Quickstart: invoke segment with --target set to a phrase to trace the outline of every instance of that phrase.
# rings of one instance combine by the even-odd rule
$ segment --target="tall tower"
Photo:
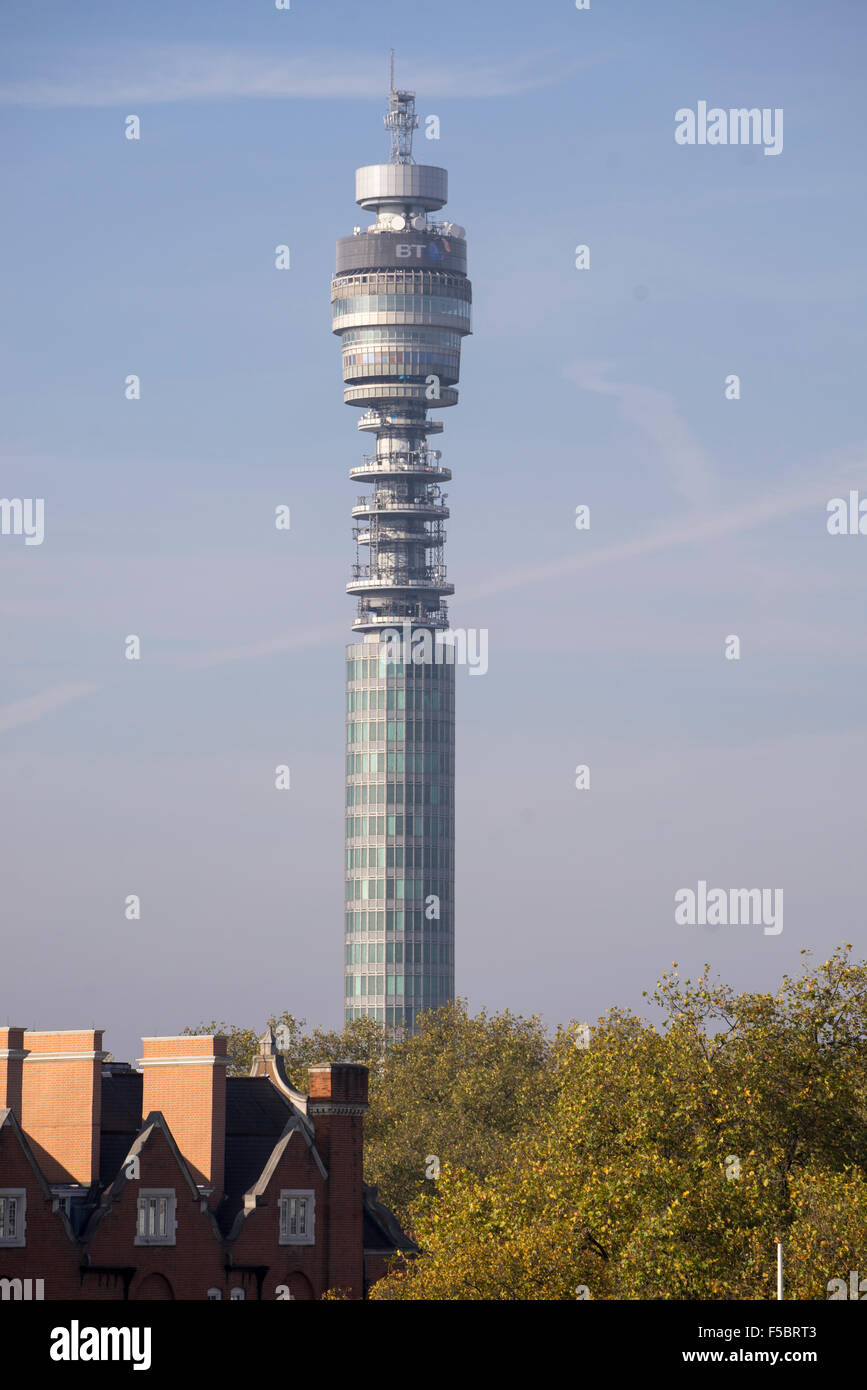
[[[394,89],[393,68],[386,125],[391,141],[391,161],[356,170],[356,201],[377,220],[337,242],[337,270],[332,280],[333,331],[341,337],[344,401],[363,410],[358,426],[375,447],[349,477],[373,488],[353,506],[356,558],[348,591],[357,601],[353,641],[347,648],[345,1020],[363,1016],[413,1031],[417,1013],[454,998],[454,664],[442,659],[452,650],[436,639],[449,626],[445,598],[452,593],[443,558],[447,509],[442,485],[452,477],[427,439],[444,428],[427,413],[457,403],[461,339],[470,332],[471,286],[466,276],[465,229],[432,217],[447,201],[447,171],[413,162],[412,137],[418,123],[413,92]]]

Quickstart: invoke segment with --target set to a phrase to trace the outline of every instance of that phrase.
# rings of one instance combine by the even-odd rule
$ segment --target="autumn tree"
[[[554,1103],[529,1112],[511,1144],[502,1144],[498,1161],[481,1172],[446,1150],[435,1192],[413,1202],[406,1215],[423,1255],[373,1288],[374,1298],[451,1299],[711,1299],[775,1297],[775,1241],[784,1240],[790,1296],[826,1297],[827,1281],[859,1268],[856,1251],[864,1246],[867,1116],[864,1081],[867,1046],[867,970],[842,949],[820,967],[784,979],[776,994],[737,993],[703,975],[696,983],[664,974],[652,998],[665,1015],[661,1026],[623,1010],[611,1010],[587,1036],[574,1025],[559,1031],[549,1057]]]
[[[305,1021],[286,1013],[268,1019],[277,1036],[288,1077],[296,1089],[307,1090],[307,1067],[318,1061],[363,1062],[370,1070],[370,1106],[365,1122],[365,1178],[379,1188],[380,1197],[400,1214],[413,1198],[432,1191],[433,1178],[426,1176],[443,1155],[481,1175],[498,1164],[503,1144],[512,1141],[528,1123],[535,1123],[553,1077],[549,1064],[549,1045],[541,1020],[504,1013],[469,1015],[465,1001],[460,1001],[420,1015],[415,1035],[386,1034],[372,1019],[353,1020],[342,1031],[305,1030]],[[260,1034],[257,1030],[214,1020],[185,1029],[187,1033],[223,1033],[228,1039],[229,1075],[248,1075]]]
[[[543,1023],[537,1017],[527,1018],[507,1012],[471,1016],[463,1000],[422,1014],[416,1033],[394,1044],[387,1053],[381,1073],[372,1083],[370,1112],[365,1127],[365,1169],[370,1181],[379,1185],[381,1195],[402,1217],[413,1198],[431,1196],[438,1179],[426,1175],[447,1160],[481,1176],[500,1166],[503,1149],[536,1122],[552,1098],[554,1077],[550,1065],[550,1046]]]
[[[298,1090],[307,1091],[307,1068],[320,1061],[357,1062],[368,1066],[374,1079],[382,1068],[389,1044],[381,1026],[368,1018],[353,1020],[340,1031],[324,1030],[317,1027],[305,1032],[306,1020],[297,1018],[288,1012],[270,1016],[263,1028],[257,1029],[214,1020],[183,1028],[184,1035],[221,1034],[227,1037],[229,1064],[227,1070],[229,1076],[248,1075],[266,1026],[274,1029],[289,1082]]]

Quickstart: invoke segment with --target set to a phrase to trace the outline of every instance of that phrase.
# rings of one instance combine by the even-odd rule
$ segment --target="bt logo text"
[[[19,536],[23,535],[25,545],[41,545],[44,539],[44,499],[0,498],[0,535],[7,536],[12,535]]]
[[[763,144],[765,155],[778,155],[783,150],[783,108],[756,108],[708,109],[707,102],[699,100],[696,113],[690,108],[680,108],[675,113],[675,141],[682,145],[729,145]]]

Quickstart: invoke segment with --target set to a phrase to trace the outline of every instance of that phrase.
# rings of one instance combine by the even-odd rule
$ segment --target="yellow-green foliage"
[[[784,1241],[787,1297],[826,1298],[828,1281],[867,1267],[867,965],[852,963],[847,946],[823,965],[783,979],[776,994],[737,993],[704,975],[695,982],[665,973],[651,996],[660,1023],[614,1008],[587,1035],[574,1023],[549,1038],[540,1019],[504,1014],[470,1016],[463,1002],[426,1014],[415,1037],[387,1040],[371,1020],[358,1020],[339,1033],[309,1032],[288,1013],[270,1022],[284,1025],[285,1063],[295,1085],[306,1088],[306,1065],[317,1060],[361,1060],[371,1068],[370,1108],[365,1127],[365,1174],[415,1237],[422,1253],[374,1286],[371,1297],[396,1299],[773,1299],[776,1291],[776,1241]],[[248,1071],[256,1032],[226,1026],[235,1072]],[[425,1177],[428,1158],[439,1159],[439,1178]],[[213,1023],[190,1031],[217,1031]]]
[[[784,1240],[789,1297],[826,1298],[828,1280],[867,1267],[867,1116],[864,1079],[867,1044],[867,970],[842,949],[821,967],[783,981],[777,995],[740,994],[706,980],[679,982],[676,972],[662,977],[653,997],[667,1015],[663,1028],[616,1009],[598,1022],[585,1049],[575,1028],[560,1029],[552,1049],[553,1101],[525,1115],[525,1126],[484,1175],[445,1152],[434,1196],[415,1201],[407,1216],[424,1253],[371,1291],[375,1299],[769,1299],[775,1297],[775,1244]]]

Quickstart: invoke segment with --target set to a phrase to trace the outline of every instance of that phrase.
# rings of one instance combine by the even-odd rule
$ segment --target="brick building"
[[[101,1030],[41,1032],[9,1027],[0,1029],[0,1297],[85,1300],[214,1299],[314,1299],[333,1288],[361,1300],[395,1253],[414,1250],[395,1218],[362,1179],[363,1116],[367,1106],[367,1069],[361,1065],[322,1063],[310,1068],[308,1096],[289,1085],[272,1032],[263,1037],[249,1077],[227,1077],[227,1039],[204,1036],[145,1038],[137,1067],[105,1060]]]

